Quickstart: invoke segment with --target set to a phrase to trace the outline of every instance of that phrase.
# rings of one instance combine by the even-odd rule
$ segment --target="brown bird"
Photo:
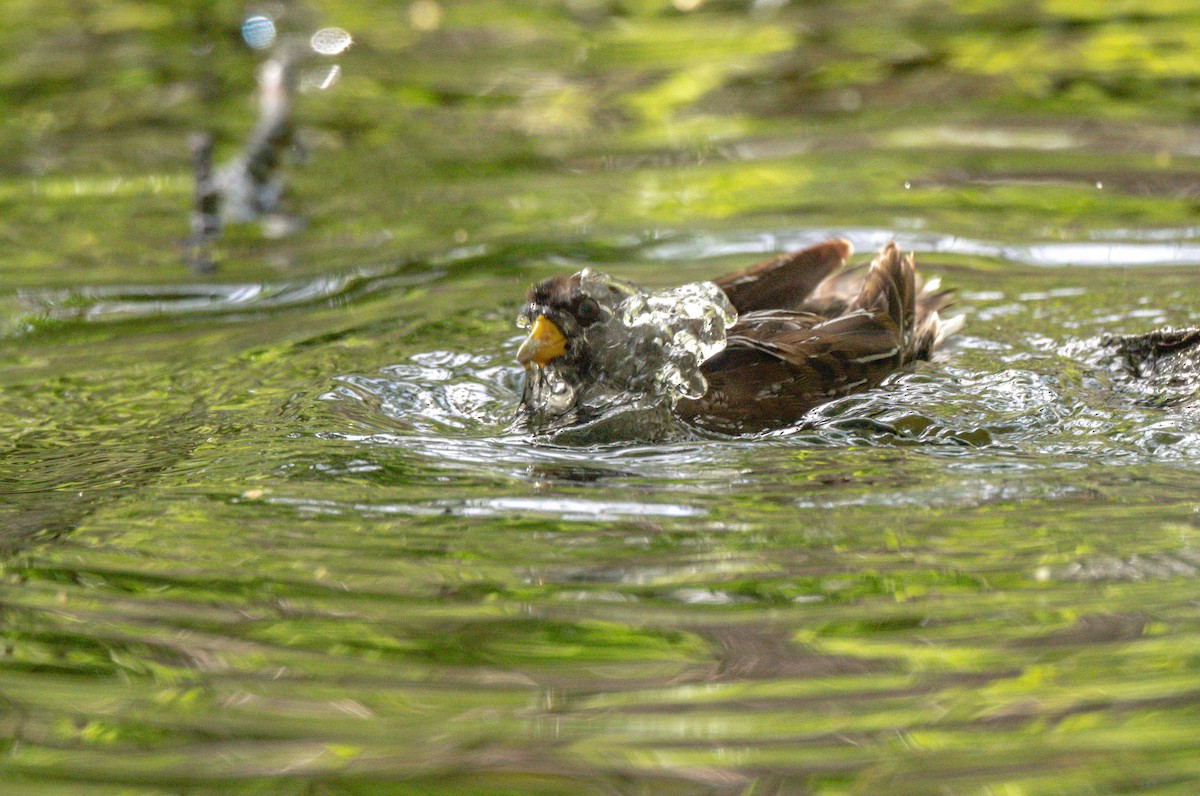
[[[590,270],[548,278],[531,288],[518,323],[531,329],[516,358],[527,370],[521,405],[534,428],[577,422],[628,402],[668,407],[677,418],[700,428],[731,434],[759,431],[794,423],[815,406],[849,394],[873,388],[910,361],[927,358],[943,340],[962,326],[962,316],[943,321],[938,314],[951,304],[951,291],[939,290],[935,280],[922,287],[912,259],[890,242],[869,265],[837,273],[853,250],[850,242],[835,238],[800,251],[775,257],[708,283],[698,283],[653,295]]]

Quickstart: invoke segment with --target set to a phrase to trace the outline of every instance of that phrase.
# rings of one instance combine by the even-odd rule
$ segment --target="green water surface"
[[[1195,793],[1200,786],[1200,433],[1194,384],[1131,381],[1101,344],[1103,335],[1194,323],[1200,302],[1200,8],[1184,0],[536,1],[311,2],[261,7],[220,0],[3,0],[0,74],[0,792],[96,794],[392,794]],[[817,409],[798,427],[752,438],[570,446],[530,438],[512,422],[520,384],[513,319],[532,280],[589,265],[651,287],[702,279],[834,234],[850,237],[863,258],[893,237],[957,295],[967,326],[942,354],[872,392]],[[298,94],[295,113],[306,155],[287,164],[287,208],[305,227],[281,239],[254,225],[229,228],[215,245],[216,274],[195,275],[181,261],[191,199],[187,134],[213,131],[219,160],[233,156],[253,123],[255,54],[238,37],[242,18],[265,8],[294,34],[336,24],[353,34],[352,48],[309,67],[341,69],[331,88]]]

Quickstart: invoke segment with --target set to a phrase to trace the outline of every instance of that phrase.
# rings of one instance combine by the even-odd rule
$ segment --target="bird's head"
[[[526,382],[522,402],[526,410],[553,416],[562,414],[574,406],[582,390],[595,380],[602,369],[607,335],[605,331],[621,303],[636,292],[635,288],[587,268],[577,274],[548,277],[529,289],[526,303],[517,319],[518,327],[529,329],[527,337],[518,350],[516,359],[526,369]]]
[[[725,331],[737,314],[722,291],[714,283],[699,282],[650,294],[588,268],[578,273],[548,278],[531,288],[517,324],[530,331],[517,352],[517,361],[527,370],[521,405],[535,426],[548,421],[572,423],[621,406],[671,407],[680,395],[702,393],[705,388],[698,364],[724,346]]]
[[[545,367],[556,360],[558,367],[569,366],[578,367],[587,361],[586,329],[611,317],[611,308],[604,308],[583,289],[581,274],[551,276],[531,287],[527,296],[527,301],[517,320],[518,326],[529,330],[528,336],[519,349],[516,359],[527,371],[537,367]]]

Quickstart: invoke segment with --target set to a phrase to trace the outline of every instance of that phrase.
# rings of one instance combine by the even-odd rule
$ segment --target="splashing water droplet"
[[[352,36],[342,28],[330,27],[315,31],[310,40],[310,47],[319,54],[328,56],[337,55],[345,51],[352,43]]]
[[[269,48],[274,42],[277,35],[275,23],[271,18],[261,15],[255,15],[246,18],[243,22],[241,28],[241,33],[244,41],[252,48],[260,50]]]
[[[323,69],[315,69],[305,73],[301,79],[299,87],[301,91],[305,92],[326,90],[335,84],[340,77],[341,67],[335,64]]]
[[[604,339],[594,340],[595,350],[604,352],[605,371],[614,377],[613,384],[623,383],[626,389],[644,393],[651,399],[667,397],[672,404],[678,397],[702,395],[708,387],[698,369],[701,363],[724,348],[726,329],[736,320],[736,313],[723,292],[712,282],[697,282],[653,293],[633,292],[614,309],[614,323],[601,325],[594,334]],[[612,294],[609,277],[585,269],[580,282],[585,292],[596,291],[602,285],[605,292]]]
[[[727,329],[736,321],[737,313],[723,292],[712,282],[698,282],[650,294],[590,268],[577,273],[580,292],[595,302],[605,319],[582,330],[590,362],[583,378],[572,362],[555,360],[527,375],[526,396],[532,424],[541,430],[562,431],[577,421],[583,421],[577,428],[605,435],[657,438],[668,434],[676,427],[672,412],[679,399],[701,397],[709,386],[700,370],[701,363],[724,348]]]

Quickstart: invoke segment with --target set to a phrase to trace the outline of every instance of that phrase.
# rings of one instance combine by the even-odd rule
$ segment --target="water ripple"
[[[18,334],[26,333],[45,321],[68,322],[115,322],[157,317],[217,316],[293,308],[328,302],[349,302],[371,293],[398,287],[408,287],[436,280],[445,274],[443,270],[390,265],[354,269],[345,273],[319,276],[312,279],[269,283],[92,286],[72,289],[21,292],[18,297],[23,309],[9,325]]]
[[[769,254],[802,248],[835,236],[847,237],[859,252],[875,251],[894,239],[903,250],[921,253],[945,253],[987,258],[1040,266],[1130,267],[1164,265],[1200,265],[1200,243],[1194,242],[1194,230],[1178,230],[1178,235],[1142,236],[1113,234],[1112,240],[1056,241],[1017,244],[986,241],[945,234],[863,228],[829,230],[809,230],[801,232],[683,236],[645,248],[643,255],[651,259],[682,261],[747,254]]]
[[[992,467],[1009,468],[1031,454],[1064,462],[1188,461],[1200,457],[1200,435],[1189,412],[1162,413],[1163,401],[1144,395],[1148,387],[1122,375],[1099,338],[1057,340],[1032,338],[1022,348],[988,352],[991,360],[1003,363],[998,371],[978,372],[951,354],[943,362],[929,363],[890,379],[883,387],[821,405],[795,426],[751,437],[721,439],[693,433],[668,444],[648,445],[634,437],[614,439],[589,435],[590,427],[547,439],[529,435],[513,423],[521,370],[496,363],[507,356],[430,351],[372,374],[335,376],[332,389],[322,395],[335,425],[319,432],[321,436],[367,446],[404,448],[437,467],[498,469],[526,475],[531,467],[578,469],[590,473],[650,476],[658,480],[693,471],[697,462],[710,469],[734,462],[747,444],[821,448],[866,447],[917,448],[951,458],[986,450]],[[974,348],[968,338],[963,350]]]
[[[420,503],[354,503],[283,496],[263,497],[265,503],[289,506],[299,511],[311,514],[365,516],[439,516],[482,517],[529,514],[552,515],[564,520],[595,521],[643,517],[676,518],[704,516],[708,512],[695,506],[657,502],[611,501],[556,497],[537,498],[515,497],[431,501]]]

